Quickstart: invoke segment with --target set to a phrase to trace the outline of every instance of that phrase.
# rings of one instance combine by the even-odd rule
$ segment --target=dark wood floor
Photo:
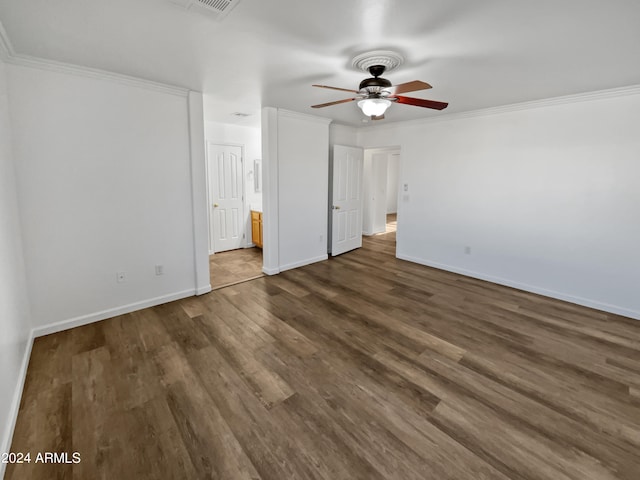
[[[252,248],[246,248],[216,253],[210,256],[210,279],[211,285],[214,290],[263,276],[262,267],[263,267],[262,250],[256,247]]]
[[[82,462],[76,465],[9,465],[6,479],[295,479],[574,480],[640,478],[640,322],[394,259],[394,233],[366,238],[362,249],[325,262],[225,288],[197,298],[183,300],[37,339],[34,346],[12,451],[81,452]]]

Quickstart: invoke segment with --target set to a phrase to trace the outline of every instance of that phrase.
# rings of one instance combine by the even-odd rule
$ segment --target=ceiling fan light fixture
[[[367,117],[375,116],[379,116],[383,115],[392,102],[389,100],[382,98],[369,98],[358,101],[358,106],[363,112]]]

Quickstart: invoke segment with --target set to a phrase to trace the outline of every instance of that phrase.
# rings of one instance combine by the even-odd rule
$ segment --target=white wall
[[[388,152],[380,152],[373,150],[365,150],[364,155],[363,178],[363,234],[368,235],[384,232],[386,229],[386,199],[387,177],[388,161],[387,163]]]
[[[188,91],[189,141],[192,208],[195,277],[195,292],[197,296],[211,291],[210,276],[210,268],[208,250],[208,217],[207,204],[206,165],[203,97],[202,92]]]
[[[263,225],[263,272],[269,275],[280,273],[279,248],[279,230],[278,153],[278,109],[273,107],[264,107],[261,112],[262,157],[263,163],[263,213],[262,217]]]
[[[587,305],[640,318],[640,254],[639,190],[640,168],[640,93],[617,96],[605,93],[587,100],[549,103],[514,111],[438,121],[396,125],[386,130],[376,127],[360,133],[361,146],[401,144],[403,160],[401,183],[409,183],[409,194],[403,194],[399,207],[403,230],[398,242],[398,257],[479,277]],[[472,252],[465,255],[467,245]]]
[[[338,124],[332,124],[329,125],[329,143],[331,148],[335,145],[352,146],[358,146],[358,129],[354,127]]]
[[[256,192],[254,188],[254,180],[255,176],[254,167],[254,160],[262,158],[261,130],[260,127],[252,127],[229,124],[225,124],[214,122],[205,122],[205,135],[207,143],[234,145],[243,146],[244,163],[245,205],[245,217],[244,219],[246,236],[245,245],[252,245],[251,240],[250,208],[262,210],[262,192]]]
[[[278,109],[278,113],[279,213],[279,258],[281,271],[328,258],[326,249],[328,228],[327,221],[329,152],[329,121],[323,118],[300,115]]]
[[[363,235],[373,235],[373,210],[372,205],[374,201],[373,198],[373,185],[374,181],[373,174],[373,162],[372,164],[373,151],[365,149],[363,152],[363,205]]]
[[[300,114],[267,106],[263,111],[263,137],[265,141],[263,146],[265,191],[264,229],[265,233],[265,272],[270,274],[327,259],[327,222],[329,151],[329,119]]]
[[[399,169],[400,153],[390,153],[387,159],[388,165],[387,176],[386,199],[386,213],[388,214],[397,213],[398,199],[398,191]]]
[[[18,201],[15,181],[14,160],[12,148],[6,75],[7,65],[0,59],[0,387],[0,452],[9,452],[11,436],[16,416],[31,344],[30,333],[31,327],[22,243]],[[5,465],[0,464],[0,479],[3,476]]]
[[[111,80],[23,66],[10,66],[9,78],[19,201],[21,208],[27,281],[36,333],[43,333],[64,326],[71,326],[191,294],[195,291],[193,220],[189,134],[189,110],[186,95]],[[126,283],[116,283],[116,272],[126,271]],[[164,265],[164,276],[155,276],[155,264]],[[56,328],[44,327],[62,321]]]

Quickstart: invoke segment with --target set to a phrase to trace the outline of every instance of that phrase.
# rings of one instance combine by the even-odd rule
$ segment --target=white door
[[[331,254],[335,256],[362,246],[362,220],[363,198],[362,194],[363,176],[363,150],[359,148],[335,145],[333,154],[332,225]]]
[[[241,248],[243,243],[244,231],[243,201],[244,193],[242,158],[242,149],[238,146],[208,144],[208,174],[209,196],[210,251],[217,252]]]
[[[374,153],[371,158],[371,198],[365,200],[369,207],[371,218],[371,234],[384,233],[386,229],[387,185],[388,163],[388,153],[384,152],[382,153]],[[364,206],[365,215],[368,207]]]

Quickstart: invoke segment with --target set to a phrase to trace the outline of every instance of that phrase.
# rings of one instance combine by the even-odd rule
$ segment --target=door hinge
[[[245,239],[245,235],[244,232],[242,238]]]

